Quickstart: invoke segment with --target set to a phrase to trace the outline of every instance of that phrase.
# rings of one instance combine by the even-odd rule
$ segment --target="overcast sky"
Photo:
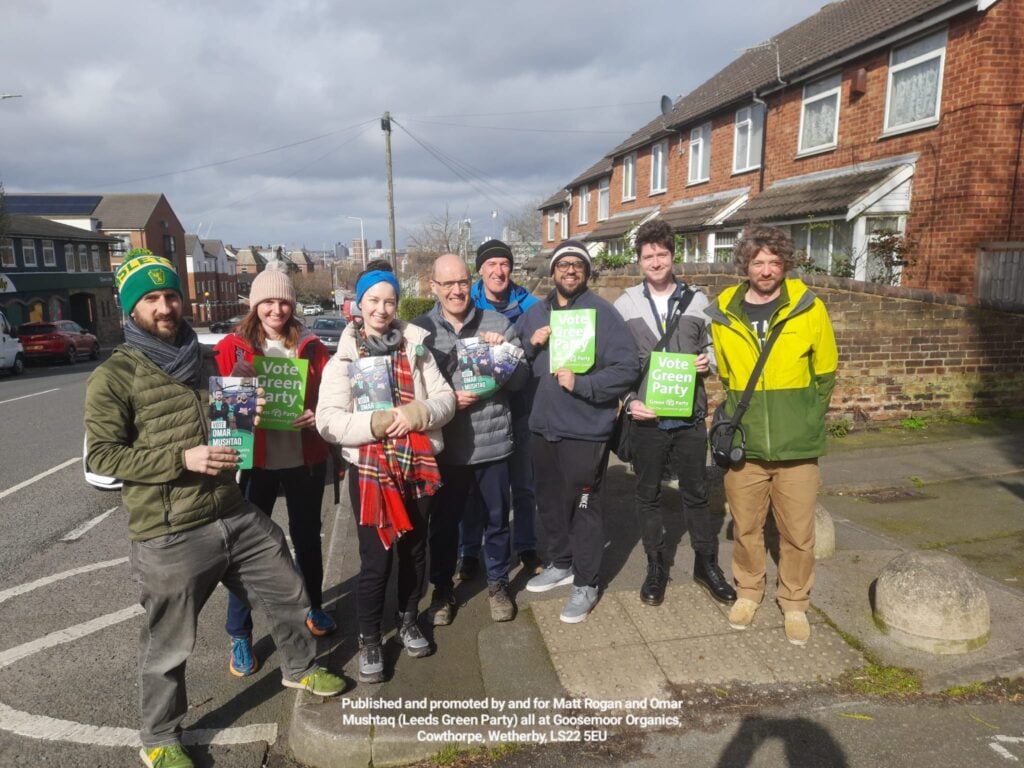
[[[383,112],[391,111],[396,221],[399,246],[427,220],[448,210],[453,218],[470,218],[476,242],[499,233],[504,217],[548,197],[657,114],[661,94],[677,97],[703,82],[740,53],[817,11],[824,0],[723,0],[713,3],[649,0],[616,3],[591,1],[394,0],[389,3],[349,3],[326,0],[134,0],[1,0],[0,5],[0,93],[22,96],[0,101],[0,180],[8,192],[162,192],[187,230],[235,244],[280,244],[317,250],[357,238],[362,216],[367,240],[388,242]]]

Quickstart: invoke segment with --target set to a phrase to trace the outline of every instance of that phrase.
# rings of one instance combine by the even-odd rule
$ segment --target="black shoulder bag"
[[[636,439],[636,426],[633,420],[629,415],[627,409],[624,405],[620,410],[609,443],[616,456],[625,463],[630,463],[634,459]],[[652,350],[652,356],[654,351],[663,351],[678,326],[679,320],[688,307],[694,295],[694,290],[687,288],[676,305],[662,337]],[[631,390],[638,390],[649,370],[650,360],[650,354],[637,380]]]
[[[769,353],[780,333],[785,319],[773,328],[763,347],[744,391],[731,418],[726,415],[724,402],[715,409],[708,437],[713,460],[717,466],[727,469],[744,461],[746,436],[740,422],[749,405],[756,384],[761,375]],[[739,446],[733,446],[735,436],[738,432],[740,440]]]

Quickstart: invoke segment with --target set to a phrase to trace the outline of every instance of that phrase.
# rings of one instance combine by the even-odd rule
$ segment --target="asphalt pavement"
[[[672,581],[664,605],[649,608],[637,599],[646,564],[632,512],[633,475],[614,460],[609,469],[605,496],[607,545],[601,573],[602,597],[588,621],[565,626],[556,618],[569,589],[536,594],[524,591],[527,574],[513,570],[513,590],[520,613],[512,623],[491,622],[483,579],[458,585],[459,611],[451,627],[425,628],[437,651],[423,660],[406,656],[386,626],[388,680],[380,685],[355,684],[357,652],[353,601],[359,561],[351,510],[340,504],[328,553],[326,598],[340,622],[340,634],[321,647],[328,666],[346,673],[353,685],[339,701],[320,703],[305,695],[297,697],[288,744],[298,762],[313,766],[376,766],[484,755],[491,765],[534,765],[649,764],[830,766],[1003,764],[1024,758],[1024,697],[1015,688],[1001,697],[960,701],[956,696],[988,681],[1024,677],[1024,566],[1020,557],[1024,529],[1024,421],[977,424],[931,424],[923,428],[854,433],[834,441],[823,460],[820,503],[830,514],[835,530],[836,554],[819,561],[812,599],[812,640],[802,649],[786,643],[773,597],[774,571],[769,568],[767,597],[751,629],[740,633],[728,627],[725,610],[691,582],[692,554],[677,516],[668,516]],[[919,549],[945,551],[962,559],[986,593],[992,613],[989,641],[971,653],[941,656],[905,648],[880,631],[872,619],[871,589],[882,568],[900,554]],[[719,470],[710,467],[712,506],[720,516],[721,563],[728,574],[731,545]],[[895,700],[873,676],[912,680],[912,695]],[[667,487],[662,503],[678,511],[679,493]]]

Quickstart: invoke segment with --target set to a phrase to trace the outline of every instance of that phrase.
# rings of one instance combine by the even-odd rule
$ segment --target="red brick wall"
[[[1002,311],[977,305],[964,297],[821,276],[805,276],[805,280],[826,305],[836,333],[840,361],[830,417],[859,423],[897,420],[911,416],[991,414],[1024,411],[1024,313]],[[740,279],[738,273],[721,264],[681,264],[683,280],[704,290],[711,298]],[[635,265],[617,274],[606,274],[591,281],[592,289],[611,302],[625,289],[642,279]],[[714,402],[721,401],[721,387],[714,381],[709,383],[709,395]],[[547,278],[533,290],[539,297],[551,289]]]

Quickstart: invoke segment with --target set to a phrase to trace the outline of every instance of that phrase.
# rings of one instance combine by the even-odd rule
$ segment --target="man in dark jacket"
[[[132,575],[140,586],[140,602],[147,611],[139,646],[143,760],[149,767],[188,768],[194,764],[181,746],[181,722],[186,713],[185,664],[194,646],[199,613],[219,581],[248,603],[257,602],[271,614],[275,644],[282,655],[282,684],[323,696],[338,695],[345,687],[344,681],[315,665],[315,644],[304,628],[309,600],[289,555],[282,531],[243,497],[233,477],[239,456],[233,448],[209,446],[208,377],[219,375],[210,350],[201,346],[192,328],[182,321],[180,283],[171,261],[140,250],[129,252],[114,278],[127,319],[124,342],[88,379],[85,408],[85,423],[91,468],[123,481],[122,502],[129,516]]]
[[[636,340],[643,364],[666,332],[675,326],[662,351],[696,355],[692,414],[687,417],[660,417],[644,403],[648,380],[641,381],[639,390],[628,394],[623,404],[637,428],[635,467],[636,471],[635,509],[649,568],[640,591],[641,602],[657,606],[663,602],[668,576],[664,555],[665,534],[660,505],[661,484],[665,468],[673,470],[678,476],[686,523],[694,553],[693,579],[721,603],[734,603],[737,594],[726,579],[717,562],[718,543],[716,525],[709,508],[706,480],[707,433],[706,429],[707,399],[703,380],[712,363],[709,322],[703,311],[709,304],[704,294],[677,280],[672,273],[675,235],[669,223],[657,218],[638,227],[635,244],[644,281],[626,290],[614,303]]]
[[[539,571],[541,564],[536,550],[534,477],[529,450],[530,435],[529,426],[530,405],[526,392],[522,390],[508,394],[512,417],[514,449],[509,461],[512,495],[512,545],[526,572],[532,575]],[[497,311],[514,325],[523,314],[539,300],[511,279],[514,257],[511,248],[501,240],[493,239],[482,243],[476,253],[476,268],[481,277],[472,287],[471,297],[477,308]],[[479,517],[465,517],[461,529],[460,557],[461,561],[460,574],[471,576],[480,551],[481,529]]]
[[[413,323],[430,332],[426,342],[440,369],[455,391],[457,411],[453,419],[443,428],[445,448],[436,456],[444,484],[431,505],[429,542],[433,593],[427,616],[435,626],[451,623],[455,605],[453,587],[460,522],[465,516],[483,514],[484,553],[492,620],[500,622],[513,620],[516,607],[508,591],[511,560],[509,523],[510,488],[508,459],[513,450],[511,417],[506,391],[522,387],[528,371],[521,363],[508,381],[492,393],[484,390],[484,371],[466,357],[466,339],[475,339],[495,347],[513,339],[518,346],[512,326],[501,314],[476,307],[470,296],[470,277],[465,263],[458,255],[444,254],[434,262],[431,284],[438,301],[432,309]]]
[[[626,393],[639,374],[638,350],[623,320],[609,303],[587,289],[592,262],[584,244],[568,239],[553,250],[550,266],[556,289],[522,316],[516,326],[532,368],[533,409],[529,418],[541,546],[547,566],[527,584],[528,591],[541,592],[572,583],[573,589],[560,617],[566,624],[584,621],[598,600],[598,573],[605,542],[601,506],[601,486],[608,459],[607,443],[616,421],[619,398]],[[564,340],[559,333],[552,337],[552,315],[568,311],[572,327],[587,335],[593,330],[593,355],[580,354],[576,373],[567,365],[551,370],[552,346],[563,347]]]

